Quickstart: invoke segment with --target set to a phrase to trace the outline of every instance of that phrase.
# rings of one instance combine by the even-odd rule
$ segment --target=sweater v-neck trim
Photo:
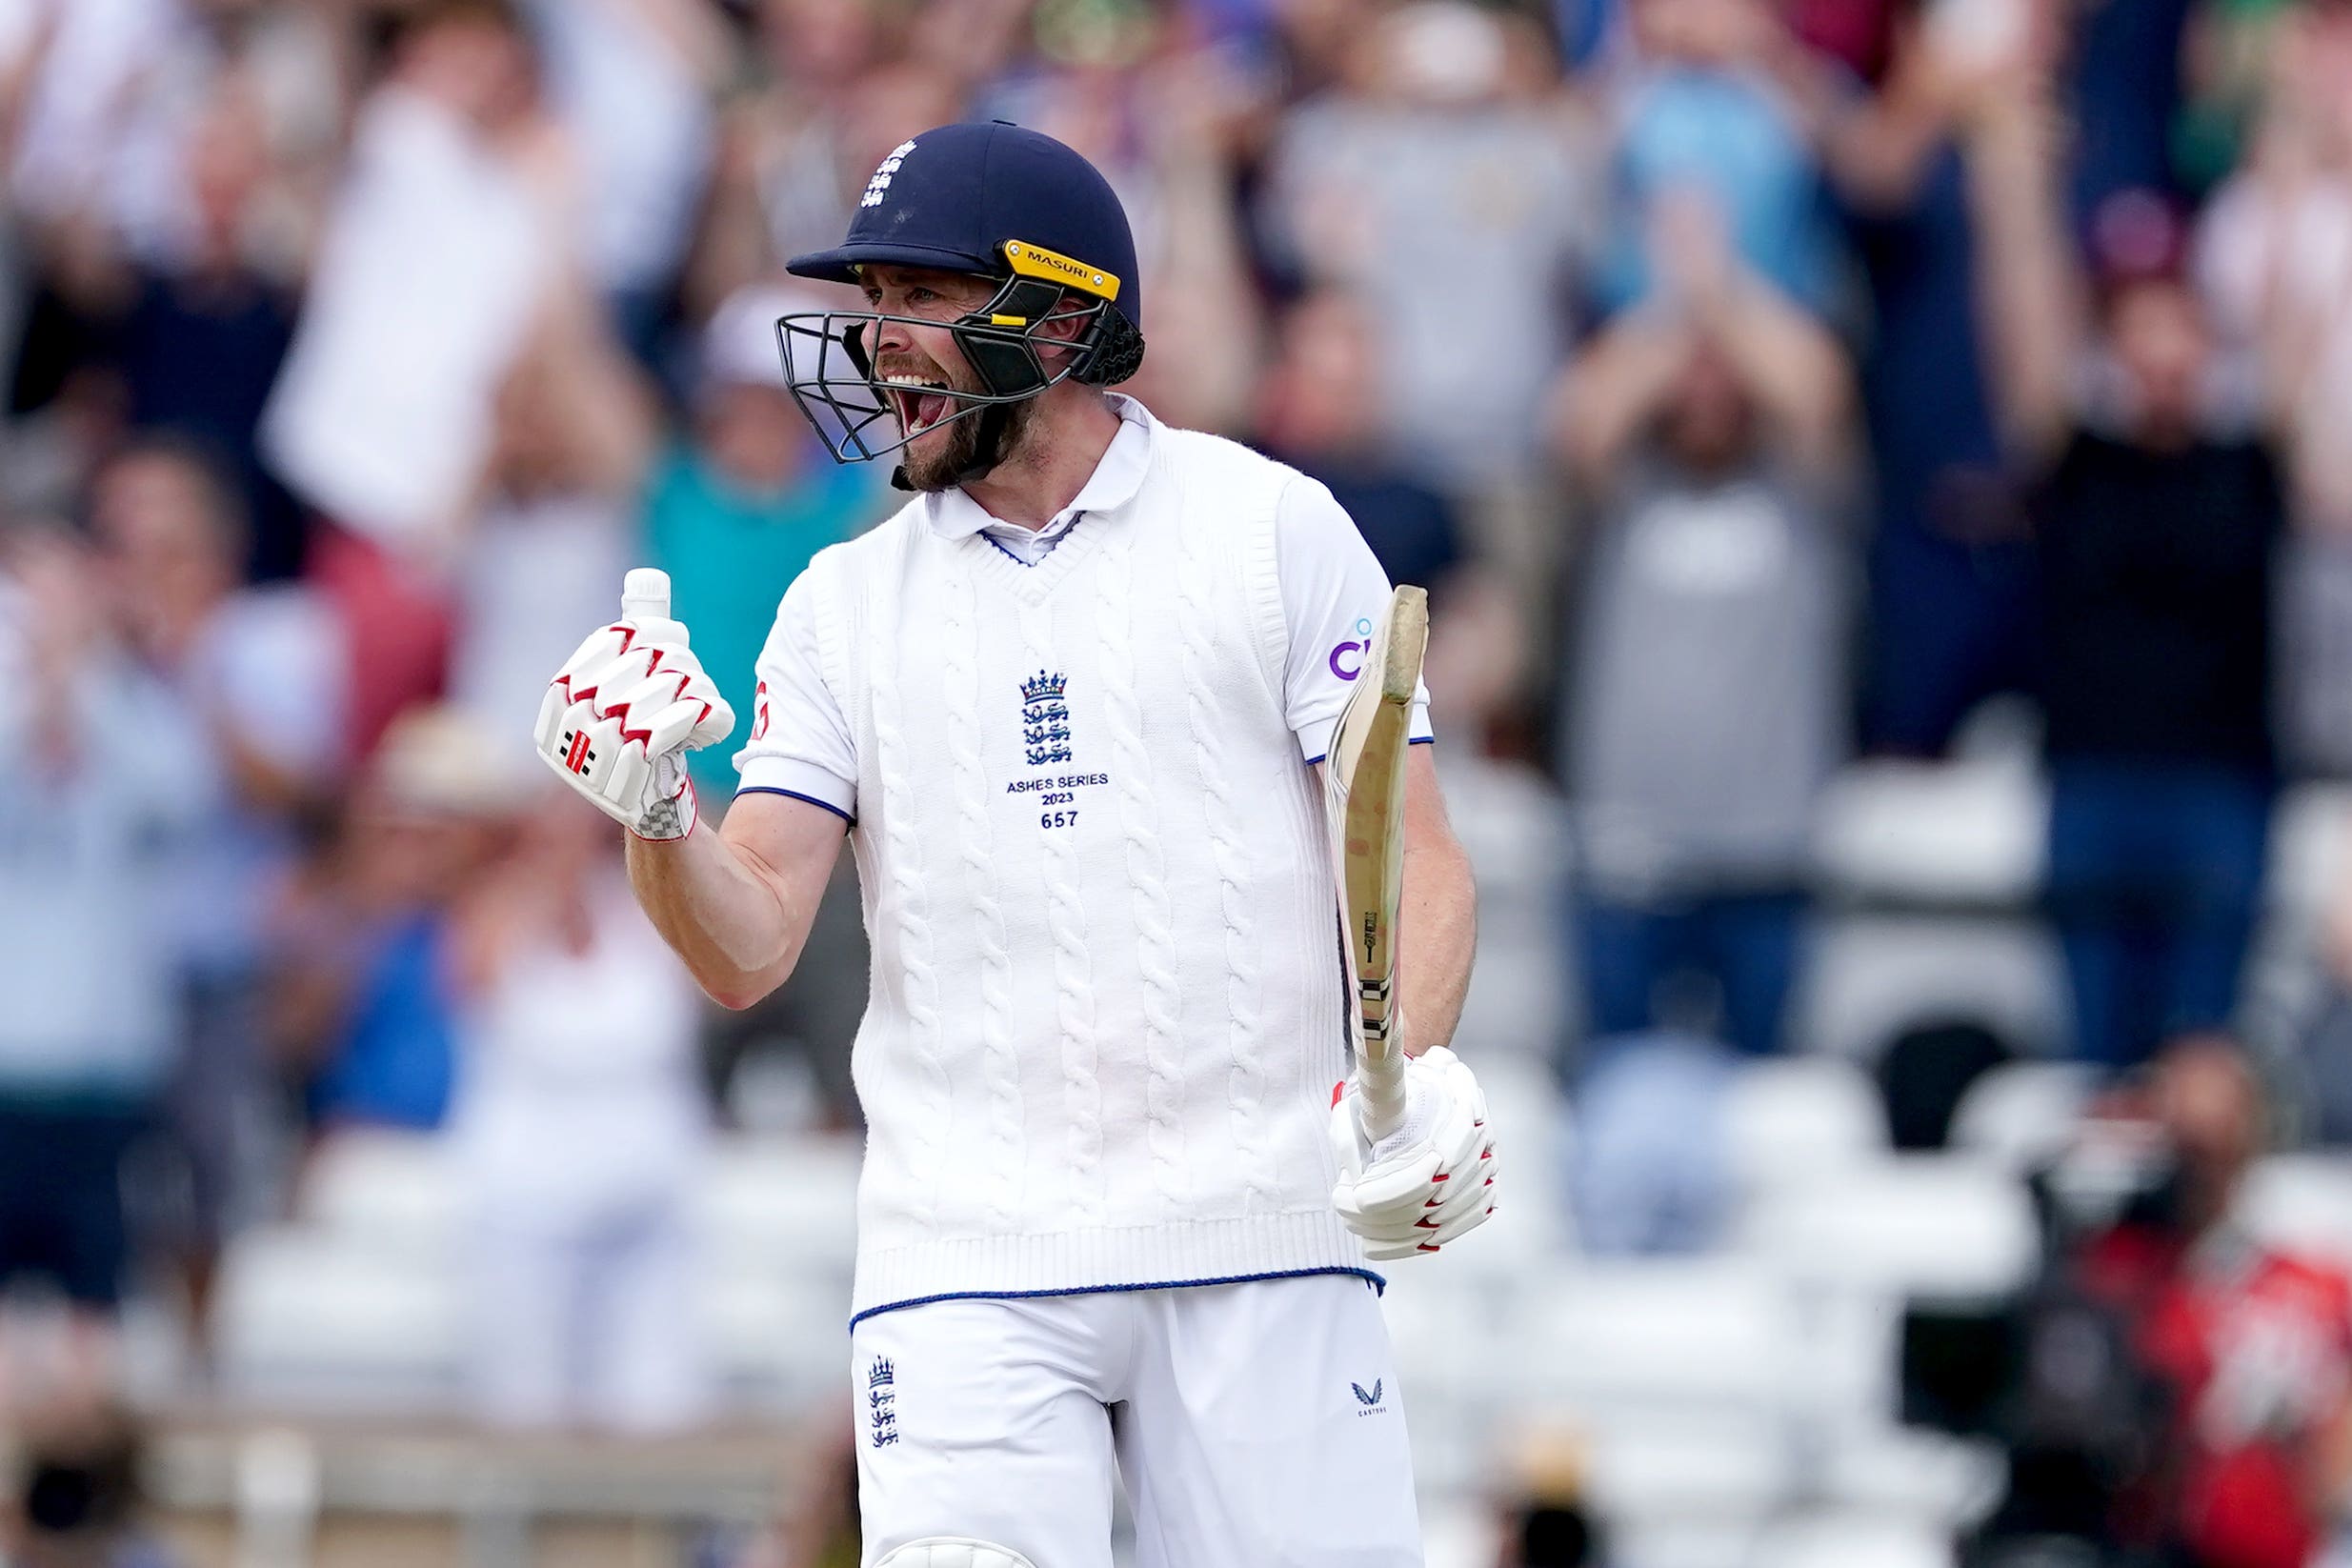
[[[973,557],[979,574],[993,577],[1025,602],[1039,603],[1098,550],[1109,522],[1109,514],[1088,511],[1077,515],[1049,552],[1035,562],[1026,561],[983,532],[970,534],[957,541],[955,546]]]

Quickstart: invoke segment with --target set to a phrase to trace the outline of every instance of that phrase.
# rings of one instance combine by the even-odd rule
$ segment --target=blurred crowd
[[[873,166],[914,131],[956,118],[1008,117],[1067,140],[1106,170],[1130,210],[1155,304],[1136,392],[1164,419],[1249,440],[1329,484],[1396,578],[1433,588],[1448,766],[1531,780],[1567,839],[1564,1016],[1526,1024],[1573,1075],[1599,1039],[1701,1036],[1751,1055],[1792,1051],[1826,792],[1857,757],[1946,758],[2000,711],[2030,714],[2051,795],[2040,902],[2072,997],[2063,1053],[2117,1075],[2237,1021],[2282,787],[2352,772],[2352,6],[2342,0],[0,0],[0,344],[11,368],[0,457],[0,1272],[64,1300],[66,1326],[0,1370],[17,1406],[110,1381],[123,1292],[161,1293],[201,1326],[223,1240],[287,1205],[311,1150],[348,1128],[447,1129],[478,1177],[483,1414],[659,1429],[694,1419],[705,1396],[676,1315],[681,1197],[714,1126],[854,1126],[845,1054],[866,990],[854,895],[838,886],[794,983],[751,1015],[706,1009],[625,898],[613,835],[539,779],[527,739],[545,682],[636,563],[664,567],[697,651],[740,714],[776,599],[813,553],[889,513],[886,475],[830,464],[782,389],[774,318],[853,302],[782,274],[783,257],[836,241]],[[733,793],[728,746],[694,756],[706,801]],[[2352,935],[2313,957],[2352,993]],[[2348,1059],[2317,1091],[2352,1104]]]

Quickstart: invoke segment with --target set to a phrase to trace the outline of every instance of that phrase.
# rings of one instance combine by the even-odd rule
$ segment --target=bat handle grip
[[[1405,1056],[1400,1045],[1390,1039],[1366,1043],[1359,1055],[1357,1076],[1358,1093],[1362,1100],[1360,1115],[1366,1136],[1376,1144],[1401,1125],[1406,1109]]]

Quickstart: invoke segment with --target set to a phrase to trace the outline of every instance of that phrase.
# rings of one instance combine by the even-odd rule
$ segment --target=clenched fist
[[[550,683],[537,721],[535,739],[539,754],[573,788],[641,838],[681,839],[692,833],[698,813],[683,753],[722,741],[734,728],[734,714],[690,650],[688,629],[669,617],[670,584],[666,573],[642,567],[627,573],[620,619],[591,633]]]

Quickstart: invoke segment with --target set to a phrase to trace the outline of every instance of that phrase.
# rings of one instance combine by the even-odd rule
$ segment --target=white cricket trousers
[[[1374,1287],[1361,1277],[1335,1275],[1039,1297],[946,1300],[885,1312],[859,1321],[852,1333],[864,1565],[925,1536],[969,1536],[1018,1550],[1040,1568],[1110,1568],[1114,1477],[1124,1479],[1136,1532],[1139,1568],[1420,1568],[1423,1563],[1400,1391]]]

